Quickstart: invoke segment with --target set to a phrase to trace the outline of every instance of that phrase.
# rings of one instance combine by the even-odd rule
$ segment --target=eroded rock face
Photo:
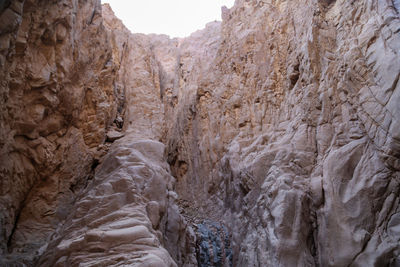
[[[109,61],[111,57],[111,46],[102,24],[101,9],[100,2],[90,1],[83,3],[79,1],[3,1],[0,19],[1,52],[0,56],[1,68],[0,79],[1,83],[0,172],[1,180],[0,205],[2,211],[0,217],[0,249],[2,254],[8,251],[23,254],[27,252],[28,259],[45,243],[47,238],[64,219],[72,208],[74,198],[90,177],[94,160],[98,158],[104,142],[107,129],[112,123],[116,113],[115,97],[112,84],[112,74],[114,67]]]
[[[399,212],[399,140],[397,136],[399,77],[398,43],[399,15],[392,1],[360,1],[353,3],[346,1],[316,1],[308,3],[293,1],[236,1],[236,5],[229,12],[225,10],[217,52],[211,54],[212,64],[194,77],[183,74],[183,95],[169,139],[169,160],[177,180],[178,194],[196,205],[203,216],[220,218],[229,225],[233,235],[234,265],[241,266],[349,266],[375,266],[398,263],[399,247],[399,236],[387,228]]]
[[[174,39],[161,35],[131,34],[115,16],[108,5],[101,7],[99,1],[58,1],[54,3],[31,1],[5,1],[0,5],[1,121],[1,190],[0,245],[2,257],[0,264],[21,263],[47,266],[141,264],[146,266],[399,266],[400,240],[400,173],[400,64],[399,1],[303,1],[237,0],[234,7],[222,9],[223,21],[210,23],[205,28],[184,39]]]
[[[162,262],[175,267],[176,263],[195,264],[194,233],[189,230],[172,199],[165,203],[165,199],[176,198],[172,190],[172,178],[159,178],[153,182],[169,184],[151,193],[164,200],[160,202],[147,199],[147,195],[138,195],[145,200],[135,203],[118,199],[124,192],[110,191],[109,199],[114,199],[121,208],[120,219],[132,211],[133,220],[138,220],[127,228],[116,226],[112,223],[115,214],[107,217],[102,213],[88,214],[89,218],[104,217],[104,225],[90,232],[89,237],[100,232],[98,240],[80,243],[79,238],[86,233],[86,227],[81,229],[84,218],[77,223],[69,221],[74,210],[83,209],[87,206],[79,208],[83,192],[89,192],[96,176],[94,170],[102,159],[112,142],[126,136],[123,140],[159,140],[164,136],[163,105],[161,98],[159,67],[150,44],[150,38],[142,34],[132,35],[113,14],[108,5],[102,10],[99,1],[68,1],[49,3],[41,1],[16,1],[2,6],[1,20],[8,22],[2,25],[1,37],[5,46],[2,50],[2,76],[1,159],[1,252],[0,265],[17,264],[33,265],[74,264],[82,261],[81,254],[83,247],[89,249],[85,253],[96,253],[86,259],[87,264],[101,264],[96,258],[101,251],[101,237],[110,231],[110,239],[126,235],[127,239],[121,243],[110,241],[108,246],[104,247],[104,256],[108,253],[111,246],[122,246],[121,251],[104,262],[111,264],[125,259],[126,263],[141,262],[158,265]],[[141,253],[129,256],[131,248],[124,249],[126,243],[140,238],[151,239]],[[104,213],[111,213],[109,206],[111,202],[105,202]],[[158,149],[159,157],[163,158],[163,149]],[[132,179],[133,186],[139,186],[136,179]],[[100,180],[108,182],[107,177],[101,176]],[[146,174],[153,171],[144,166]],[[123,184],[118,175],[116,183]],[[161,169],[167,166],[164,159]],[[98,204],[94,198],[92,206]],[[65,246],[71,241],[73,246]],[[150,177],[143,175],[142,180]],[[123,150],[123,146],[114,149]],[[156,252],[148,254],[147,250]]]
[[[62,266],[93,265],[110,266],[122,263],[134,266],[177,266],[171,256],[162,246],[164,238],[171,225],[179,226],[182,222],[173,217],[173,212],[178,213],[177,207],[174,203],[176,195],[172,190],[173,178],[169,173],[169,167],[163,157],[164,153],[164,144],[149,140],[138,140],[130,135],[115,142],[111,149],[96,171],[93,183],[81,193],[74,205],[75,209],[63,225],[57,232],[38,264],[42,266]],[[167,214],[172,216],[163,216]]]

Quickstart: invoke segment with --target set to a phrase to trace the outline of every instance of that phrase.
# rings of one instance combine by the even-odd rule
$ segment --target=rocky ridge
[[[160,35],[131,34],[114,15],[109,6],[93,1],[84,2],[72,0],[51,2],[18,0],[5,2],[0,6],[1,120],[0,140],[1,205],[0,263],[47,266],[104,265],[177,266],[396,266],[400,265],[400,210],[399,206],[400,134],[399,2],[390,0],[374,1],[317,0],[309,1],[237,0],[234,7],[222,9],[223,22],[211,22],[205,28],[182,40]]]

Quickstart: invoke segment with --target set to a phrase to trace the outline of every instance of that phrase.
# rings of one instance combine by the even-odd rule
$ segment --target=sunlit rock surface
[[[118,265],[147,266],[400,266],[400,82],[400,35],[399,0],[371,1],[320,0],[308,1],[237,0],[232,9],[222,8],[222,22],[210,22],[205,28],[184,39],[172,39],[164,35],[131,34],[115,16],[108,5],[100,6],[100,1],[19,1],[0,2],[0,102],[0,208],[0,265],[57,266],[107,266]]]

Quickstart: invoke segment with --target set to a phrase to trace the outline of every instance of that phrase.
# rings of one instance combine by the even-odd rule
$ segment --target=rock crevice
[[[19,0],[3,2],[0,6],[0,94],[0,191],[0,244],[1,264],[18,264],[48,266],[98,265],[189,266],[397,266],[400,261],[399,203],[400,139],[399,35],[400,23],[397,1],[303,1],[237,0],[232,9],[222,8],[223,22],[212,22],[183,40],[162,35],[132,34],[113,13],[110,7],[94,0],[84,2],[73,0],[53,1]]]

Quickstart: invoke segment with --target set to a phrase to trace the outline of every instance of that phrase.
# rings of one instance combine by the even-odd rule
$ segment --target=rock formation
[[[1,42],[1,106],[0,155],[1,191],[0,202],[2,212],[0,216],[1,228],[0,239],[1,253],[17,259],[24,257],[18,254],[25,254],[31,259],[61,222],[65,220],[72,207],[75,195],[86,185],[93,175],[93,170],[104,146],[106,129],[111,125],[117,111],[113,83],[114,66],[109,63],[111,56],[111,44],[102,24],[101,6],[99,2],[57,1],[2,1],[0,34]]]
[[[96,0],[83,1],[71,0],[55,1],[16,0],[0,2],[0,208],[0,266],[110,266],[123,264],[134,266],[400,266],[400,16],[400,2],[396,0],[312,0],[237,0],[232,9],[222,8],[222,22],[210,22],[205,28],[184,39],[172,39],[164,35],[131,34],[109,8]]]

